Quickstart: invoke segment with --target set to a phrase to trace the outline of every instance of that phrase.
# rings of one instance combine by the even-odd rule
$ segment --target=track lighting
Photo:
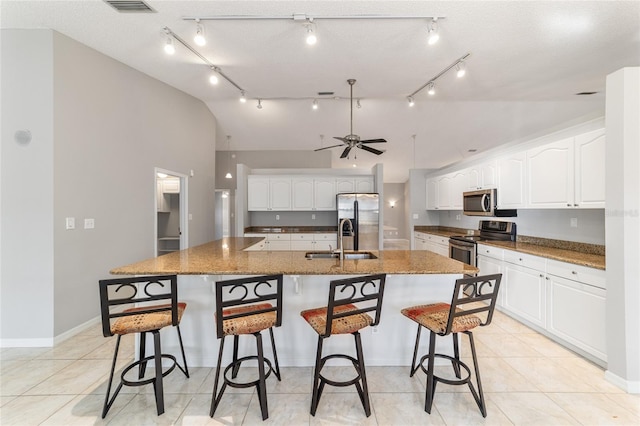
[[[312,104],[312,108],[313,110],[317,110],[318,108],[318,103],[316,99],[314,99]]]
[[[433,18],[430,26],[428,32],[428,44],[430,45],[434,45],[439,39],[439,35],[437,25],[437,19],[439,18]]]
[[[434,82],[430,82],[429,84],[427,93],[432,96],[435,94],[435,84]]]
[[[466,73],[465,64],[463,60],[456,65],[456,74],[458,78],[459,78],[463,77]]]
[[[241,97],[240,95],[239,101],[242,103],[246,103],[247,99],[246,100],[246,95],[244,90],[241,91]]]
[[[261,109],[263,108],[261,103],[261,99],[258,99],[257,104],[257,109]]]
[[[409,106],[412,107],[416,104],[415,103],[414,100],[412,96],[408,96],[407,98]]]
[[[206,45],[206,40],[204,34],[204,27],[200,24],[200,20],[196,19],[197,26],[196,29],[196,34],[193,39],[195,43],[199,46],[203,46]]]
[[[317,38],[314,31],[314,26],[313,22],[311,18],[308,18],[306,23],[305,26],[307,30],[306,43],[309,45],[315,45],[317,42]]]
[[[166,54],[171,55],[173,55],[175,52],[175,47],[173,43],[173,38],[169,36],[168,35],[166,42],[164,46],[164,50]]]
[[[411,106],[411,104],[413,99],[418,93],[427,88],[427,93],[432,96],[435,94],[435,82],[441,77],[455,67],[457,71],[457,76],[461,77],[465,75],[466,63],[467,58],[472,54],[468,53],[457,59],[448,66],[442,70],[437,74],[413,92],[409,94],[407,98]]]
[[[212,66],[211,69],[212,71],[209,78],[209,82],[213,85],[217,85],[219,81],[216,68]]]
[[[360,99],[358,99],[357,98],[356,103],[357,108],[361,108],[362,107],[360,101]]]

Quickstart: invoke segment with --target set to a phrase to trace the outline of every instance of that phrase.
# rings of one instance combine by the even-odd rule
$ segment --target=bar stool
[[[374,326],[379,325],[386,274],[380,274],[367,276],[330,281],[328,306],[302,311],[301,315],[318,334],[317,352],[314,370],[313,389],[310,413],[315,416],[319,401],[325,384],[342,387],[351,385],[355,385],[362,403],[366,416],[369,417],[371,413],[365,367],[361,341],[360,330],[368,326]],[[323,340],[329,337],[333,334],[352,334],[355,340],[356,358],[345,354],[333,354],[322,357]],[[321,374],[323,367],[328,360],[334,358],[340,358],[350,360],[356,370],[356,377],[350,380],[342,381],[336,381],[328,379]],[[374,312],[373,319],[367,312]]]
[[[441,382],[451,385],[462,385],[467,384],[483,416],[487,415],[473,336],[471,330],[478,326],[488,326],[491,322],[500,285],[502,274],[496,274],[460,279],[456,280],[451,304],[439,303],[415,306],[403,309],[401,314],[418,323],[418,327],[413,358],[410,373],[411,378],[419,367],[426,373],[427,377],[425,404],[425,411],[430,414],[437,382]],[[477,387],[477,392],[472,382],[470,368],[460,360],[458,341],[458,333],[465,333],[469,338]],[[434,368],[435,358],[444,358],[451,362],[457,380],[439,377],[434,374]],[[453,333],[453,342],[454,356],[435,353],[436,335],[445,336]],[[416,362],[422,326],[430,330],[429,354],[422,356],[417,366]],[[466,372],[465,378],[461,377],[461,368]],[[466,310],[460,309],[462,305],[468,305]],[[425,360],[429,360],[427,367],[423,365]],[[483,313],[484,319],[477,315]]]
[[[103,419],[123,386],[138,386],[153,384],[158,415],[164,414],[163,377],[172,372],[176,366],[189,378],[188,369],[179,325],[187,303],[179,303],[177,293],[177,276],[173,275],[110,279],[99,281],[103,335],[107,337],[118,335],[102,414]],[[110,395],[121,336],[135,333],[140,333],[139,359],[127,365],[122,372],[120,382],[112,396]],[[172,354],[162,354],[159,329],[173,325],[177,330],[184,367],[180,366]],[[146,356],[145,349],[147,332],[152,333],[154,341],[154,355]],[[154,376],[144,379],[147,363],[152,360],[155,370]],[[138,366],[138,380],[132,380],[125,377],[128,372]],[[171,360],[171,365],[163,371],[162,366],[162,359]],[[160,304],[148,304],[160,302]]]
[[[263,421],[268,418],[268,409],[266,389],[266,380],[273,371],[279,382],[281,379],[273,331],[273,327],[279,327],[282,322],[282,297],[283,275],[271,275],[222,281],[216,282],[216,307],[215,318],[217,333],[217,337],[220,341],[215,380],[210,411],[210,416],[213,417],[227,386],[238,388],[245,388],[255,386],[260,404]],[[250,382],[243,382],[235,381],[242,363],[249,360],[256,360],[258,369],[258,379]],[[234,336],[233,357],[232,361],[224,370],[222,387],[218,393],[218,389],[225,338],[230,335]],[[240,335],[253,335],[256,340],[257,354],[238,358],[238,347]],[[270,360],[264,357],[261,331],[269,329],[275,370]],[[227,375],[231,369],[231,379]],[[268,367],[265,371],[265,363]]]

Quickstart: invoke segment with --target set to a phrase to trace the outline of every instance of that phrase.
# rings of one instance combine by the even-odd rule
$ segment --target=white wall
[[[2,93],[1,134],[1,199],[0,232],[1,236],[0,319],[0,335],[3,340],[24,338],[33,340],[33,344],[50,345],[52,341],[54,320],[53,303],[53,272],[54,268],[53,237],[54,186],[53,179],[54,155],[53,132],[53,35],[51,31],[1,30],[1,89]],[[14,133],[19,130],[29,130],[34,137],[28,145],[20,145],[14,141]]]
[[[194,171],[188,182],[188,210],[194,218],[189,223],[189,245],[200,244],[213,239],[214,221],[215,119],[204,103],[60,34],[46,30],[30,31],[2,30],[3,106],[23,102],[25,94],[18,90],[4,91],[5,67],[10,62],[19,81],[28,89],[35,86],[29,75],[34,69],[38,78],[48,79],[53,96],[46,100],[47,90],[36,85],[24,118],[52,123],[44,141],[33,142],[22,154],[30,153],[31,158],[22,158],[13,150],[5,154],[5,132],[10,134],[18,128],[33,126],[29,120],[3,116],[3,164],[16,164],[13,169],[3,169],[2,244],[12,250],[2,250],[2,263],[14,265],[2,278],[2,316],[5,321],[14,308],[18,312],[2,324],[2,339],[52,338],[99,315],[98,279],[108,278],[111,268],[154,256],[155,177],[154,168],[158,167],[187,175]],[[36,199],[43,204],[42,210],[26,204],[8,207],[6,194],[19,193],[26,199]],[[47,293],[43,308],[36,309],[29,298]],[[42,289],[29,295],[20,290],[35,280]],[[76,230],[64,230],[65,217],[76,217]],[[83,218],[95,218],[95,230],[83,229]],[[27,61],[53,57],[53,67]],[[41,146],[49,150],[48,159],[34,157]],[[50,109],[40,118],[32,112],[48,104]],[[12,50],[20,51],[20,62],[8,56]],[[13,250],[22,245],[28,240],[30,250]],[[35,34],[42,34],[37,42],[28,44]],[[47,264],[46,257],[54,259],[51,266]],[[16,176],[27,177],[23,184]],[[29,218],[34,211],[39,217]]]
[[[382,200],[382,205],[384,212],[384,226],[395,228],[385,231],[385,238],[394,239],[408,239],[406,232],[405,197],[405,183],[384,183],[384,200]],[[392,209],[390,205],[390,201],[395,201],[395,205]]]

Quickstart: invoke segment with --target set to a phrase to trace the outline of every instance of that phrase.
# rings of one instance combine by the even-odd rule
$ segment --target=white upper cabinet
[[[452,175],[450,189],[450,194],[449,199],[450,207],[455,210],[463,210],[463,194],[467,189],[468,173],[465,169],[464,171],[454,172]]]
[[[371,193],[375,192],[374,181],[373,176],[365,176],[363,177],[356,177],[355,182],[356,192],[361,193]]]
[[[576,136],[575,139],[575,192],[574,207],[587,208],[605,208],[605,129],[600,129],[591,132]]]
[[[496,188],[497,184],[497,164],[495,160],[493,160],[486,163],[468,169],[466,173],[467,177],[467,190],[475,190],[491,188]]]
[[[335,178],[311,177],[296,177],[292,179],[292,192],[293,196],[292,205],[292,209],[296,211],[315,210],[336,210],[335,204],[336,194],[335,188],[336,182]]]
[[[275,176],[271,177],[250,175],[248,178],[248,211],[265,211],[269,210],[278,211],[292,210],[291,177],[279,177]]]
[[[340,177],[336,179],[336,189],[337,193],[370,193],[375,192],[374,181],[373,176],[358,176],[356,177]]]
[[[527,167],[528,175],[527,184],[529,197],[527,205],[531,208],[560,208],[573,207],[574,169],[574,138],[568,138],[527,151]]]
[[[248,176],[248,210],[253,211],[270,210],[269,195],[269,178],[260,176]]]
[[[355,184],[355,180],[352,178],[337,178],[336,181],[336,189],[337,193],[351,193],[356,192]]]
[[[441,210],[447,210],[451,208],[450,195],[450,190],[452,186],[452,175],[446,175],[438,178],[437,183],[438,187],[437,194],[437,208]]]
[[[526,164],[526,152],[520,152],[515,154],[501,158],[497,160],[498,171],[497,194],[497,207],[500,209],[514,209],[526,207],[525,192]]]
[[[427,202],[426,209],[429,210],[438,210],[438,201],[437,197],[438,193],[438,183],[437,178],[428,178],[426,181],[426,204]]]
[[[293,201],[292,199],[293,210],[313,210],[314,206],[314,180],[309,177],[292,178],[292,187]]]

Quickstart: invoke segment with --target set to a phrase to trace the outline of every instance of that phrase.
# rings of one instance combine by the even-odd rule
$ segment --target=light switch
[[[414,213],[412,217],[414,218],[412,219],[419,219],[419,215],[418,213]]]
[[[85,218],[84,221],[84,229],[94,229],[95,227],[95,220],[92,218]]]
[[[66,229],[68,230],[75,229],[75,218],[73,217],[67,217],[66,220]]]
[[[576,218],[570,218],[570,227],[578,227],[578,219]]]

